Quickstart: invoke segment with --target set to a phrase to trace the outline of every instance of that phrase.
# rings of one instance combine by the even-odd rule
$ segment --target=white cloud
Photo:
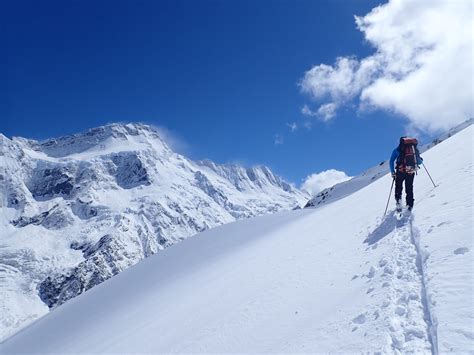
[[[308,120],[307,120],[303,122],[303,126],[306,130],[310,131],[312,128],[312,122]]]
[[[402,115],[408,119],[410,127],[430,132],[445,129],[474,116],[474,103],[473,42],[472,29],[474,25],[473,4],[470,0],[458,0],[454,1],[438,0],[426,1],[392,0],[385,4],[377,7],[364,17],[356,17],[357,28],[364,33],[365,39],[376,49],[374,54],[360,60],[353,57],[338,57],[333,66],[320,64],[307,71],[300,83],[301,90],[316,100],[330,100],[336,108],[357,98],[361,108],[370,107],[388,110]]]
[[[308,105],[304,105],[301,110],[301,113],[305,116],[310,116],[308,117],[317,116],[317,112],[312,111],[309,107]]]
[[[314,195],[321,191],[325,189],[333,186],[338,183],[349,180],[351,177],[344,172],[333,169],[330,169],[319,173],[315,173],[307,176],[300,188],[308,192],[312,195]]]
[[[324,121],[328,121],[335,117],[337,107],[335,103],[329,103],[320,106],[317,112],[318,116],[319,117]]]
[[[282,145],[284,142],[283,136],[279,134],[276,134],[274,137],[274,144],[277,145]]]
[[[292,123],[288,123],[286,124],[289,128],[291,133],[293,133],[297,131],[298,127],[297,123],[293,122]]]
[[[304,77],[300,83],[301,90],[305,93],[309,94],[316,99],[323,99],[329,97],[335,102],[343,102],[353,97],[358,94],[363,86],[369,81],[370,71],[366,70],[366,66],[362,67],[360,62],[354,58],[344,57],[337,57],[334,67],[323,64],[317,65],[305,73]]]
[[[310,109],[308,105],[304,105],[302,109],[301,108],[301,113],[305,116],[310,117],[314,117],[326,122],[330,120],[335,117],[337,108],[339,106],[334,103],[335,102],[329,102],[331,103],[324,104],[319,107],[318,110],[314,111]]]

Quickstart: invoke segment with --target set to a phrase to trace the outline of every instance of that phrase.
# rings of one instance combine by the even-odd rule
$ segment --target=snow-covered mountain
[[[436,189],[422,170],[415,179],[415,211],[400,218],[393,213],[393,198],[387,217],[382,217],[392,178],[388,174],[342,198],[310,208],[238,221],[201,233],[157,254],[59,307],[0,346],[2,353],[222,353],[226,352],[253,353],[287,352],[296,353],[470,353],[474,348],[474,296],[473,221],[473,129],[472,125],[425,152],[423,156],[437,185]]]
[[[196,233],[236,220],[290,209],[305,203],[308,197],[263,166],[248,168],[236,165],[219,165],[208,160],[194,162],[172,151],[154,128],[141,124],[112,124],[82,133],[41,142],[20,138],[9,139],[0,134],[0,279],[1,304],[0,339],[11,334],[55,307],[91,288],[145,258]]]

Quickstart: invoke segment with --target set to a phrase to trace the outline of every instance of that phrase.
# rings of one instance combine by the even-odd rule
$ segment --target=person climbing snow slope
[[[393,150],[390,160],[390,167],[392,176],[395,180],[395,198],[397,211],[400,212],[402,208],[401,200],[403,188],[403,182],[405,182],[406,202],[409,211],[413,210],[414,202],[414,197],[413,188],[414,178],[418,169],[423,162],[417,147],[418,142],[415,138],[401,137],[399,142],[399,146]]]

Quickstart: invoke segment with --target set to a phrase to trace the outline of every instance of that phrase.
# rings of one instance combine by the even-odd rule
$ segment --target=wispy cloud
[[[334,103],[329,103],[320,106],[317,112],[318,117],[324,121],[326,121],[326,122],[330,120],[336,116],[336,111],[337,105]]]
[[[400,114],[408,118],[410,127],[427,131],[435,131],[447,128],[474,115],[473,60],[472,50],[474,45],[472,30],[474,26],[473,5],[470,0],[417,2],[408,0],[391,0],[386,4],[376,7],[367,15],[355,18],[358,29],[364,34],[365,38],[375,49],[374,54],[361,59],[349,56],[336,58],[334,65],[318,64],[306,72],[300,83],[301,90],[317,102],[325,102],[316,110],[311,110],[306,105],[302,111],[303,115],[329,120],[335,116],[337,108],[357,101],[360,111],[370,107],[386,110]]]
[[[156,130],[157,130],[160,136],[170,147],[174,151],[181,154],[191,154],[191,148],[189,144],[181,137],[175,132],[163,126],[161,126],[154,124],[150,125]]]
[[[301,110],[301,113],[305,116],[309,118],[316,118],[320,120],[325,122],[329,121],[336,116],[336,112],[338,105],[333,102],[329,102],[331,103],[324,104],[319,107],[316,111],[311,110],[308,105],[304,105]]]
[[[305,129],[309,131],[310,130],[312,129],[312,122],[308,120],[307,120],[302,123],[304,124],[302,124]]]
[[[317,116],[317,112],[314,111],[310,109],[308,105],[305,104],[301,109],[301,112],[304,116],[313,117]]]
[[[291,122],[293,123],[288,123],[286,124],[290,131],[292,133],[296,132],[298,130],[298,126],[296,122]]]
[[[275,134],[274,139],[274,144],[277,145],[282,145],[284,142],[283,136],[279,134]]]

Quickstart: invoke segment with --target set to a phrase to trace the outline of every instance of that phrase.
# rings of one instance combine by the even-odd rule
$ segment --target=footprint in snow
[[[406,309],[403,306],[399,305],[398,305],[395,310],[395,313],[400,316],[402,316],[406,313]]]
[[[375,276],[376,270],[372,265],[367,275],[365,275],[369,278],[373,278]]]
[[[388,265],[384,267],[383,274],[385,276],[392,275],[394,274],[394,270]]]
[[[363,312],[363,314],[361,314],[356,317],[352,320],[353,323],[360,324],[364,324],[366,321],[366,316]]]
[[[440,223],[436,226],[439,227],[444,225],[448,225],[452,223],[451,221],[445,221]]]
[[[464,254],[468,252],[469,252],[469,248],[465,247],[460,247],[462,248],[456,248],[458,249],[454,250],[454,254],[458,255],[460,254]]]
[[[383,258],[384,259],[382,259],[379,261],[379,265],[380,267],[384,267],[387,263],[388,261],[387,260]]]

